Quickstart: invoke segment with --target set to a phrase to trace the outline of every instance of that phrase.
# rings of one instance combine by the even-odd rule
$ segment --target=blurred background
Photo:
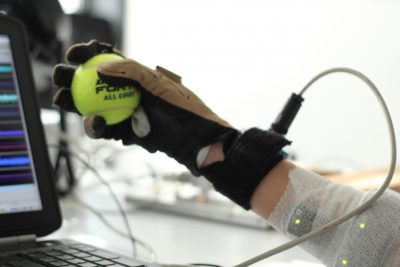
[[[398,94],[400,54],[399,49],[400,38],[397,31],[399,3],[393,0],[380,1],[372,0],[330,1],[322,3],[316,0],[279,2],[255,0],[250,2],[222,0],[216,3],[210,0],[200,1],[162,0],[134,1],[116,0],[111,2],[96,0],[40,0],[36,1],[14,0],[1,0],[0,5],[25,21],[30,35],[36,85],[43,109],[51,107],[52,88],[50,75],[53,65],[63,59],[64,52],[70,44],[89,40],[94,38],[115,44],[129,57],[133,58],[150,67],[161,65],[181,75],[185,84],[194,91],[215,111],[238,128],[243,129],[255,126],[267,128],[277,115],[291,92],[298,92],[314,76],[324,70],[334,67],[349,67],[363,72],[377,85],[391,110],[395,125],[399,125],[400,107],[398,103]],[[319,81],[305,96],[306,100],[288,136],[293,142],[288,151],[300,161],[340,169],[372,168],[386,165],[388,160],[388,146],[386,130],[382,114],[375,98],[361,81],[346,74],[334,74]]]
[[[124,41],[124,49],[128,55],[150,66],[158,64],[169,68],[182,76],[185,84],[197,93],[219,114],[237,127],[245,129],[254,126],[267,128],[277,115],[291,92],[299,92],[310,79],[320,72],[333,67],[347,67],[356,69],[364,73],[378,86],[387,102],[396,125],[400,125],[399,85],[400,55],[399,49],[400,37],[397,28],[400,19],[397,15],[400,5],[398,1],[353,0],[325,1],[310,0],[304,1],[223,1],[153,1],[127,1]],[[315,164],[325,164],[338,169],[382,166],[388,163],[388,148],[387,133],[382,114],[376,100],[368,88],[359,80],[346,74],[334,74],[319,81],[305,96],[306,100],[288,136],[294,143],[289,149],[300,161]]]
[[[198,95],[218,114],[240,130],[256,126],[267,130],[292,92],[298,93],[309,80],[322,71],[335,67],[349,67],[362,72],[372,80],[381,92],[391,112],[397,133],[400,125],[400,49],[399,16],[400,2],[394,0],[276,1],[254,0],[249,1],[229,0],[212,1],[154,0],[115,0],[111,1],[91,0],[0,0],[0,8],[22,20],[28,30],[34,75],[52,159],[57,167],[58,186],[64,195],[70,192],[70,188],[78,179],[84,190],[96,188],[96,179],[82,164],[57,150],[52,144],[67,146],[101,171],[119,193],[127,208],[133,206],[260,229],[268,229],[267,223],[240,209],[215,192],[205,180],[194,178],[181,166],[161,153],[152,155],[135,146],[125,147],[118,143],[105,141],[93,141],[83,135],[81,119],[73,114],[62,114],[51,106],[51,99],[54,92],[51,81],[52,67],[62,61],[66,49],[73,43],[96,39],[114,44],[130,57],[150,67],[162,66],[183,77],[183,83]],[[333,74],[317,82],[305,95],[303,106],[287,136],[294,143],[286,149],[292,159],[323,174],[336,174],[331,178],[364,189],[378,187],[389,161],[389,140],[383,114],[372,92],[360,79],[346,74]],[[96,198],[81,193],[80,197],[89,202]],[[399,188],[399,180],[397,176],[393,188]]]

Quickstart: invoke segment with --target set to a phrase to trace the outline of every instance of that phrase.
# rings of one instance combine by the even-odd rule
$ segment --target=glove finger
[[[62,64],[59,64],[54,67],[53,72],[53,84],[60,87],[64,87],[69,88],[71,87],[72,79],[76,69],[76,67],[74,66]]]
[[[115,86],[122,86],[129,85],[141,88],[155,96],[157,96],[170,103],[179,106],[186,102],[194,102],[190,104],[198,105],[199,104],[204,105],[198,97],[192,92],[181,84],[181,78],[177,75],[167,70],[157,66],[157,70],[153,70],[131,59],[122,59],[120,60],[106,62],[99,64],[97,71],[98,71],[99,78],[108,84]]]
[[[85,62],[94,56],[103,53],[112,53],[117,54],[123,57],[122,53],[120,51],[110,44],[102,42],[96,40],[92,40],[86,43],[78,43],[71,46],[66,53],[66,60],[68,63],[75,64],[79,65]]]
[[[147,86],[148,83],[156,83],[160,75],[160,74],[153,70],[133,60],[129,59],[120,59],[122,60],[117,60],[103,63],[99,64],[97,71],[100,78],[105,82],[111,85],[115,86],[119,86],[130,85],[144,87],[145,90],[151,92],[151,86]]]
[[[104,138],[108,139],[112,137],[110,136],[105,136],[107,126],[104,118],[100,116],[90,116],[86,118],[85,118],[83,123],[85,132],[88,136],[95,139]]]
[[[71,92],[68,88],[60,88],[56,93],[53,98],[53,104],[57,106],[58,106],[64,110],[71,112],[74,112],[80,115],[80,113],[77,109],[74,103]]]
[[[96,139],[102,138],[107,139],[121,140],[126,141],[124,140],[132,139],[133,134],[131,128],[131,118],[127,118],[127,119],[117,124],[111,125],[107,125],[105,119],[100,116],[90,116],[85,118],[83,124],[84,122],[84,129],[86,134],[90,137]]]
[[[220,118],[205,105],[200,98],[199,98],[181,83],[181,78],[177,75],[159,66],[155,71],[133,60],[127,59],[121,59],[123,60],[112,61],[103,63],[98,66],[98,74],[101,80],[111,85],[117,86],[130,85],[141,89],[149,93],[153,96],[158,97],[172,105],[191,112],[199,116],[217,123],[226,127],[232,127],[230,124]],[[142,98],[144,101],[146,94],[142,94]]]

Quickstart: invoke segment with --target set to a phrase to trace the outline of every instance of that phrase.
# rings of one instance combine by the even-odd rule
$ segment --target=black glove
[[[138,144],[150,152],[161,151],[183,164],[195,175],[203,175],[213,183],[217,190],[223,193],[246,209],[250,208],[249,203],[252,193],[265,174],[282,159],[281,148],[288,144],[287,140],[276,134],[255,129],[242,134],[214,113],[194,94],[181,83],[181,78],[165,69],[158,67],[154,70],[148,68],[133,60],[125,59],[116,61],[103,63],[98,66],[98,75],[102,81],[113,86],[133,86],[141,90],[141,110],[135,112],[133,116],[115,125],[107,125],[102,117],[96,116],[87,117],[84,121],[85,132],[91,137],[121,140],[125,145]],[[59,87],[53,103],[68,111],[78,112],[71,97],[70,87],[72,78],[77,65],[85,62],[90,58],[100,53],[121,53],[110,45],[94,41],[87,43],[74,45],[67,51],[66,58],[68,65],[62,64],[56,66],[53,74],[54,84]],[[219,141],[224,143],[225,160],[200,169],[196,164],[196,159],[199,149]],[[235,171],[238,167],[243,170],[240,177],[235,178],[239,172]],[[144,131],[141,125],[149,123],[150,128]],[[257,143],[267,138],[266,144]],[[257,177],[251,177],[255,168]],[[258,161],[261,166],[252,166]],[[256,151],[262,148],[262,154]]]

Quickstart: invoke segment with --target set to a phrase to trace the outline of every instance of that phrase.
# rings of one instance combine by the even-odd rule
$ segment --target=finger
[[[80,113],[77,109],[74,103],[71,92],[69,89],[65,88],[60,88],[56,93],[53,98],[53,104],[57,106],[58,106],[64,110],[71,112],[74,112],[80,114]]]
[[[110,44],[102,42],[96,40],[92,40],[86,43],[78,43],[71,46],[66,53],[66,60],[68,63],[75,64],[79,65],[85,62],[94,56],[103,53],[114,53],[122,56],[120,51]]]
[[[149,80],[153,80],[149,82],[155,83],[160,75],[157,72],[141,64],[136,61],[129,59],[120,59],[122,60],[117,60],[103,63],[99,64],[97,71],[100,78],[105,82],[111,85],[117,86],[128,85],[143,85],[147,90],[146,85]]]
[[[62,64],[59,64],[54,67],[53,74],[53,84],[60,87],[65,87],[69,88],[71,87],[72,79],[76,69],[76,67],[74,66]]]
[[[121,59],[123,60],[112,61],[103,63],[98,66],[98,74],[101,79],[108,84],[116,86],[121,85],[130,85],[143,90],[142,93],[147,92],[154,96],[158,97],[167,102],[175,106],[196,114],[201,117],[205,118],[227,127],[231,127],[228,123],[220,118],[207,107],[198,96],[197,96],[182,84],[179,76],[159,67],[155,71],[133,60],[127,59]],[[142,100],[145,99],[146,94],[143,94]]]
[[[85,118],[83,123],[85,132],[88,136],[95,139],[104,138],[108,139],[109,137],[104,136],[105,130],[107,126],[104,118],[99,116],[92,116]]]

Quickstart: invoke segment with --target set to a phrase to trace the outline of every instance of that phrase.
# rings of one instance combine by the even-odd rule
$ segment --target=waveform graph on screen
[[[13,71],[11,64],[0,63],[0,186],[27,184],[33,183],[33,179],[31,165],[31,161],[26,143],[25,134],[22,124],[21,117],[22,119],[21,112],[18,105],[18,97],[13,79],[12,71]]]

